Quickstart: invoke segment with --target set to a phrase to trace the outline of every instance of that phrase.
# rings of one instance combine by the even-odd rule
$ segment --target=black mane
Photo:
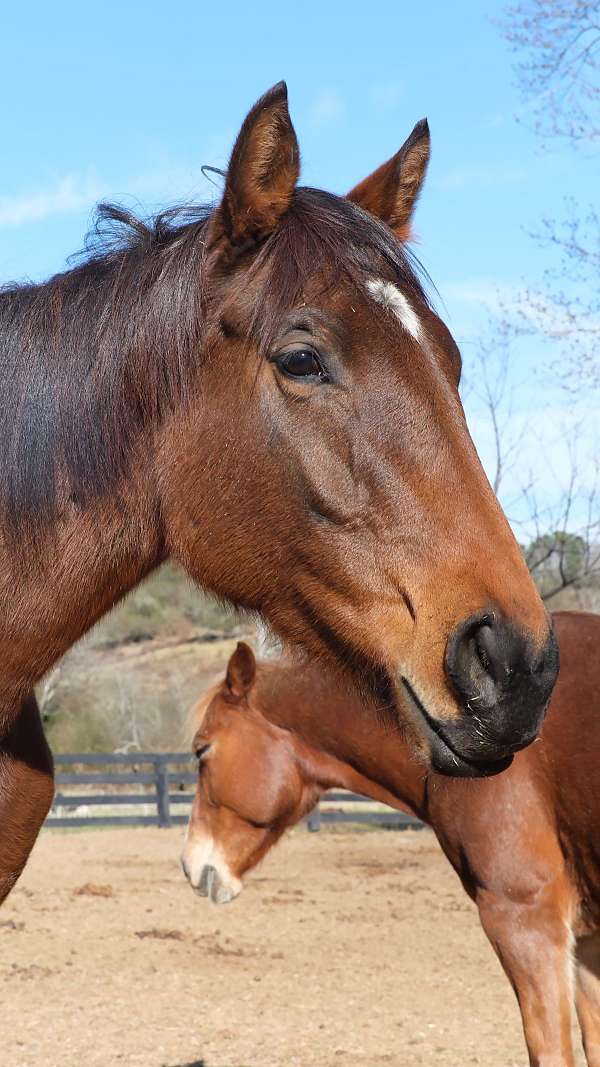
[[[0,510],[13,530],[24,521],[43,523],[55,517],[58,474],[65,476],[71,496],[81,501],[108,491],[125,472],[133,444],[145,428],[160,421],[184,395],[196,372],[202,344],[204,241],[210,209],[185,207],[166,211],[147,223],[118,207],[103,204],[100,208],[81,263],[41,284],[10,286],[0,290]],[[265,347],[283,311],[298,302],[307,278],[323,270],[335,281],[345,275],[351,284],[360,284],[376,269],[422,300],[426,298],[411,256],[386,227],[349,201],[318,190],[300,187],[276,231],[265,241],[249,271],[265,271],[253,315],[255,339]]]

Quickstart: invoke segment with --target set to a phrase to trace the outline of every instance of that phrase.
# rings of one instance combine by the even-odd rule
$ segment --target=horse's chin
[[[512,754],[495,760],[471,761],[462,756],[449,746],[439,733],[430,740],[430,760],[432,769],[437,773],[450,777],[473,778],[491,777],[504,771],[510,766],[514,758]]]
[[[495,776],[509,767],[513,759],[513,753],[503,754],[500,758],[480,759],[476,760],[465,756],[447,738],[440,724],[431,717],[412,686],[406,679],[401,679],[405,705],[409,710],[412,722],[427,755],[427,761],[434,772],[450,777],[473,778]]]

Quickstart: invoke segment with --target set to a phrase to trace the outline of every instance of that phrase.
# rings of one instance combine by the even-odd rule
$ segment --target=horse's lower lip
[[[410,683],[403,676],[401,680],[404,691],[407,696],[413,711],[419,719],[423,731],[429,744],[432,769],[449,777],[486,777],[494,775],[506,769],[511,764],[513,757],[511,753],[500,758],[477,760],[465,757],[449,743],[439,723],[430,715]]]

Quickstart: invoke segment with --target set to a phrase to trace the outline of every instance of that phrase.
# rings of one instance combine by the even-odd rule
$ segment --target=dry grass
[[[77,645],[39,688],[38,693],[50,742],[56,752],[161,750],[188,747],[189,741],[188,710],[206,684],[225,666],[239,636],[253,636],[253,626],[201,594],[176,567],[168,564],[137,590]]]

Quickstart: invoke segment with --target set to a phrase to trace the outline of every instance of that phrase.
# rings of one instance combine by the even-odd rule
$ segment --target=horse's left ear
[[[401,240],[408,240],[410,236],[410,223],[424,180],[430,156],[430,135],[427,120],[422,119],[396,154],[360,183],[346,197],[386,223]]]
[[[214,226],[226,236],[234,247],[244,249],[271,233],[289,206],[300,172],[299,146],[289,114],[286,83],[282,81],[263,95],[247,115],[234,146],[227,173],[223,199],[214,219]]]
[[[244,642],[238,642],[237,646],[230,658],[227,669],[225,680],[225,686],[230,696],[237,700],[242,699],[252,687],[256,674],[256,660],[252,649]]]

